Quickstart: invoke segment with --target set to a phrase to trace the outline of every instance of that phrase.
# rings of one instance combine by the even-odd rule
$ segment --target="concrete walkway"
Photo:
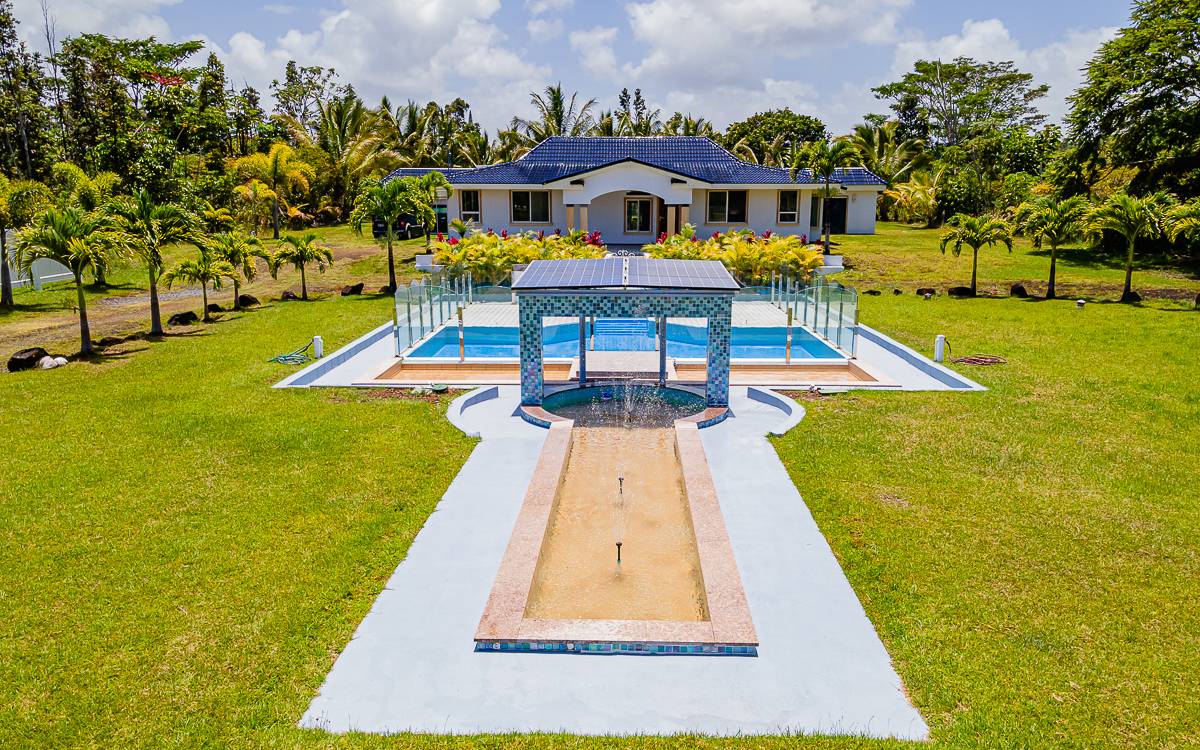
[[[927,725],[907,700],[887,654],[816,525],[764,435],[792,427],[799,418],[749,398],[745,387],[730,393],[735,417],[701,433],[761,644],[758,658],[541,655],[474,653],[472,638],[546,432],[511,416],[519,398],[517,387],[500,387],[499,397],[458,412],[468,395],[451,406],[451,418],[460,428],[483,438],[412,545],[301,720],[301,726],[336,731],[455,733],[557,731],[585,734],[781,734],[798,732],[926,739]]]

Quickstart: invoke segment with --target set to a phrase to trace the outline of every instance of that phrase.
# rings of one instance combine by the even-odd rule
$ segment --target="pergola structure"
[[[652,318],[658,320],[659,352],[659,383],[666,381],[667,317],[700,318],[707,319],[706,402],[709,407],[728,406],[732,300],[739,285],[719,261],[653,259],[641,257],[533,261],[513,286],[519,309],[522,405],[540,405],[543,398],[543,317],[577,317],[579,321],[579,384],[586,383],[586,322],[587,317],[615,318]]]

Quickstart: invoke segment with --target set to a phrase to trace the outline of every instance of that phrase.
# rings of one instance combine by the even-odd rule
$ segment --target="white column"
[[[588,232],[588,206],[584,205],[579,207],[580,213],[580,224],[579,228],[584,232]]]
[[[680,207],[677,206],[668,205],[664,207],[667,212],[667,232],[668,236],[676,234],[678,230],[677,223],[677,217]]]
[[[568,232],[573,230],[575,227],[575,207],[569,204],[566,206],[567,220],[567,228]]]

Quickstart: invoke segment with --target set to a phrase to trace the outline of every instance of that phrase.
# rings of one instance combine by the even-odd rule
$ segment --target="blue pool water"
[[[465,356],[472,358],[519,358],[519,340],[517,327],[469,327],[464,328]],[[736,359],[784,359],[786,329],[779,327],[766,328],[733,328],[731,342],[731,358]],[[594,351],[654,351],[654,324],[646,320],[644,330],[634,330],[633,325],[619,328],[620,333],[606,333],[595,337]],[[668,356],[680,358],[701,359],[707,355],[707,328],[668,323]],[[569,358],[578,355],[578,327],[576,323],[545,325],[543,332],[544,358]],[[459,352],[457,328],[451,326],[440,330],[408,356],[458,358]],[[803,329],[793,328],[792,359],[817,358],[839,359],[843,356],[830,346]]]

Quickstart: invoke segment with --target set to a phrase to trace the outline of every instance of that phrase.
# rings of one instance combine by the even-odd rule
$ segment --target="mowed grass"
[[[130,341],[114,357],[47,372],[0,375],[0,427],[9,437],[0,466],[0,511],[5,519],[0,570],[0,747],[560,747],[863,748],[926,747],[851,738],[580,738],[555,735],[465,737],[329,735],[294,725],[472,447],[444,418],[445,403],[389,398],[363,391],[270,389],[290,368],[264,362],[320,333],[331,351],[390,316],[387,299],[329,297],[314,303],[275,303],[157,343]],[[946,333],[955,352],[1006,355],[1008,365],[962,370],[991,389],[983,393],[852,393],[806,402],[807,418],[775,444],[885,642],[910,695],[933,729],[932,748],[1061,747],[1188,747],[1200,733],[1200,705],[1192,683],[1200,668],[1200,562],[1197,558],[1200,414],[1200,315],[1166,299],[1139,306],[997,299],[923,301],[907,287],[935,271],[953,279],[965,260],[939,255],[934,232],[907,235],[899,251],[876,238],[843,238],[843,250],[859,263],[857,284],[867,288],[866,262],[905,278],[905,296],[863,297],[861,319],[927,352],[935,334]],[[1100,285],[1119,285],[1120,271],[1097,269]],[[920,256],[935,265],[905,272]]]

